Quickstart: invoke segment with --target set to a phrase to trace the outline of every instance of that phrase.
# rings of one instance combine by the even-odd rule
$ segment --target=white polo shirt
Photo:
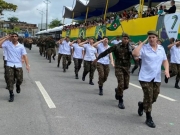
[[[83,52],[84,48],[79,46],[77,43],[75,43],[71,46],[74,48],[73,58],[82,59],[83,59]]]
[[[70,44],[69,46],[70,42],[67,42],[65,39],[62,43],[63,47],[62,52],[62,54],[69,55],[71,55],[71,48]]]
[[[63,53],[63,46],[64,45],[60,44],[59,45],[58,53],[61,54]]]
[[[110,42],[115,45],[116,45],[122,42],[121,40],[117,41],[118,40],[114,40]]]
[[[84,44],[84,48],[86,52],[84,58],[84,60],[89,61],[94,61],[96,58],[95,54],[97,53],[97,49],[95,48],[89,44]]]
[[[8,41],[10,42],[5,42],[2,44],[2,48],[5,48],[6,49],[7,57],[7,66],[14,67],[14,65],[17,69],[18,68],[22,67],[22,56],[27,54],[27,53],[23,45],[18,42],[19,43],[15,46],[12,42]]]
[[[104,43],[101,43],[97,45],[98,55],[100,54],[106,50],[110,47],[109,44],[106,48],[103,44]],[[107,55],[106,56],[102,58],[97,61],[98,62],[105,65],[109,65],[110,61],[109,54]]]
[[[170,50],[171,58],[171,63],[173,63],[180,64],[180,47],[176,47],[176,45],[172,46]]]
[[[7,55],[6,48],[3,48],[3,52],[4,60],[7,60]]]
[[[153,80],[154,78],[154,82],[161,82],[161,66],[163,61],[167,59],[164,48],[160,45],[159,44],[156,51],[152,50],[154,49],[150,46],[149,42],[148,44],[143,45],[140,51],[140,57],[142,60],[141,69],[139,75],[139,80],[142,81],[149,82]]]

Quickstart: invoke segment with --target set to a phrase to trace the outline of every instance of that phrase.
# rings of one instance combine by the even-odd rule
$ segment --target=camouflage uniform
[[[94,78],[94,73],[96,69],[96,65],[92,64],[92,61],[86,61],[84,60],[84,72],[83,72],[83,77],[85,77],[89,73],[89,77],[91,81]],[[90,72],[90,73],[89,72]]]
[[[56,56],[56,52],[55,47],[56,46],[55,41],[54,41],[51,39],[50,39],[46,41],[47,48],[47,52],[49,63],[51,63],[51,57],[53,53],[53,59],[55,60],[54,56],[55,57]]]
[[[170,77],[172,77],[176,75],[177,75],[176,78],[176,80],[180,80],[180,64],[171,63],[170,65],[171,65]]]
[[[98,82],[99,86],[103,86],[104,82],[106,81],[109,74],[110,69],[109,66],[110,65],[105,65],[98,62],[97,64],[97,68],[99,77],[99,81]]]
[[[62,59],[63,57],[63,61],[62,62],[64,71],[66,70],[64,69],[68,69],[68,67],[71,63],[71,55],[69,55],[63,54]]]
[[[131,52],[132,50],[130,45],[125,45],[121,43],[117,44],[119,45],[115,45],[111,47],[99,55],[98,58],[99,59],[103,57],[112,52],[114,52],[115,58],[116,56],[115,63],[115,76],[117,77],[118,87],[116,91],[116,99],[118,99],[122,98],[123,94],[123,91],[129,87],[130,71],[129,71],[131,64],[130,59],[131,61]]]
[[[23,72],[22,68],[18,68],[6,66],[6,73],[7,79],[6,77],[7,81],[7,88],[9,91],[13,91],[14,87],[14,85],[15,81],[14,81],[16,78],[16,85],[21,85],[23,81]]]
[[[80,70],[83,59],[81,59],[73,58],[74,62],[75,74],[78,74],[79,70]]]

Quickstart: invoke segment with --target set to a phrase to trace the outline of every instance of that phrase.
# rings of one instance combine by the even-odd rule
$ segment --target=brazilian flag
[[[121,25],[120,20],[118,14],[115,19],[111,24],[109,27],[106,28],[110,31],[114,31]]]
[[[105,37],[106,33],[106,26],[96,26],[95,37],[96,39],[100,39],[103,38],[104,35]]]

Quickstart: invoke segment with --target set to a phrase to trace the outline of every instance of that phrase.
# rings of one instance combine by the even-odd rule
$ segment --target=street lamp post
[[[37,9],[41,15],[41,29],[42,31],[43,19],[43,14],[44,14],[43,10],[41,10]]]
[[[51,2],[49,0],[45,0],[44,2],[46,5],[46,32],[48,28],[48,4]]]

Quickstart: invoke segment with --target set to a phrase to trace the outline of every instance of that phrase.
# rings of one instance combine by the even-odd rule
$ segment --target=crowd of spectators
[[[90,27],[97,26],[106,26],[107,24],[111,24],[114,20],[115,18],[116,20],[116,16],[119,16],[120,21],[127,21],[131,19],[135,19],[140,17],[139,16],[138,12],[135,8],[131,8],[133,9],[127,11],[125,10],[120,13],[113,13],[108,16],[107,16],[105,20],[102,18],[98,17],[93,20],[79,23],[77,24],[65,26],[64,25],[63,30],[66,30],[78,28],[84,28],[86,29]],[[158,9],[158,7],[150,8],[149,8],[145,11],[143,11],[142,16],[143,17],[149,17],[157,15],[163,15],[173,13],[177,12],[176,11],[175,1],[173,0],[171,0],[171,6],[167,11],[166,6],[167,5],[160,5]]]

